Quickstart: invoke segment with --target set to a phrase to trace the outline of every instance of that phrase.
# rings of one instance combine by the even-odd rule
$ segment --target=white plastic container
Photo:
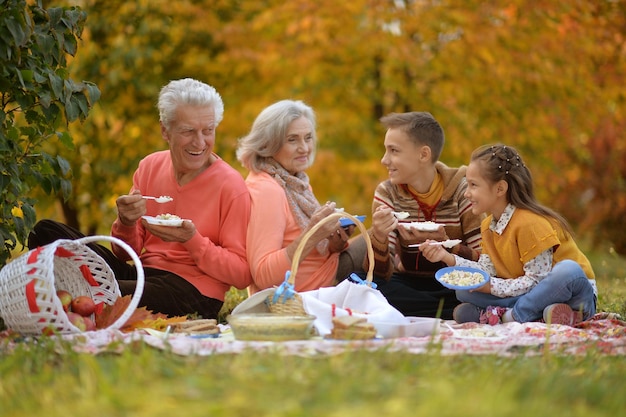
[[[377,328],[377,335],[386,338],[417,337],[422,337],[435,335],[439,333],[441,320],[436,318],[414,317],[407,317],[407,323],[383,322],[370,321]]]

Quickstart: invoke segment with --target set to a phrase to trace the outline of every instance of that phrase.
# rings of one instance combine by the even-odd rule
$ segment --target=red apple
[[[88,296],[83,295],[77,297],[72,300],[71,305],[71,311],[81,315],[81,316],[85,317],[89,316],[94,313],[96,307],[94,302],[92,298]]]
[[[96,327],[95,322],[88,317],[83,317],[83,321],[85,322],[86,330],[87,331],[91,331],[96,330]]]
[[[87,325],[84,319],[86,319],[84,317],[77,313],[73,312],[68,312],[67,315],[70,322],[72,324],[76,327],[82,332],[82,331],[86,331],[87,327]]]
[[[69,311],[71,302],[72,302],[73,297],[72,296],[68,291],[64,290],[57,290],[56,293],[57,296],[61,302],[64,311],[67,312]]]

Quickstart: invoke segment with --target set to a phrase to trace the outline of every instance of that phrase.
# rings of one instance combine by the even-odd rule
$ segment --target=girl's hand
[[[445,263],[449,266],[454,266],[456,263],[454,256],[451,254],[440,245],[432,245],[428,244],[436,242],[431,240],[427,240],[419,246],[419,250],[426,259],[433,263],[441,261]]]
[[[491,282],[489,281],[484,285],[480,287],[475,289],[469,290],[469,292],[478,292],[482,293],[491,294]]]

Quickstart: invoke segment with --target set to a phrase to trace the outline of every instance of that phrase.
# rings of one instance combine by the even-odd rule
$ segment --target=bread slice
[[[332,318],[333,328],[330,333],[329,337],[334,339],[355,340],[362,340],[376,338],[376,328],[363,317],[349,316],[341,316]]]
[[[366,324],[367,320],[365,318],[356,316],[346,315],[347,316],[333,317],[332,320],[333,325],[335,328],[339,328],[346,329],[355,326]]]
[[[176,323],[172,324],[172,332],[177,333],[200,334],[216,334],[220,333],[220,330],[215,319],[201,319],[197,320],[189,320],[184,322]]]

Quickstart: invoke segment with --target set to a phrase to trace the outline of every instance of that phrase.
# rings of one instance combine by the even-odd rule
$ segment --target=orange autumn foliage
[[[154,313],[144,307],[140,307],[135,309],[130,317],[120,330],[124,332],[130,332],[136,329],[143,328],[150,328],[158,330],[163,330],[173,323],[183,322],[188,319],[183,316],[168,317],[167,315],[159,313]],[[96,328],[101,329],[108,328],[127,310],[131,300],[131,296],[127,295],[116,299],[115,303],[111,305],[105,305],[101,313],[96,315]]]
[[[88,234],[107,233],[116,216],[115,199],[129,190],[138,161],[149,152],[165,149],[154,108],[159,89],[172,79],[191,75],[215,86],[224,99],[226,110],[218,129],[215,152],[246,175],[235,156],[238,138],[246,134],[257,114],[267,105],[281,98],[303,99],[317,111],[318,157],[308,173],[319,201],[333,200],[353,214],[370,214],[375,185],[388,177],[382,164],[384,129],[378,119],[388,112],[416,110],[430,111],[443,125],[447,140],[441,159],[450,166],[467,164],[471,150],[483,144],[503,141],[518,148],[532,170],[539,201],[564,214],[581,237],[611,244],[617,252],[626,254],[626,239],[621,222],[626,213],[626,143],[620,134],[626,124],[626,48],[626,3],[618,1],[534,2],[488,2],[477,0],[434,2],[363,0],[340,2],[329,0],[244,2],[233,0],[187,2],[101,0],[82,3],[89,16],[79,54],[71,60],[70,71],[78,78],[95,80],[103,95],[84,123],[69,127],[78,151],[50,148],[49,153],[64,156],[72,166],[72,195],[67,199],[38,196],[37,216],[62,220]],[[168,22],[168,31],[163,31],[163,18]]]

